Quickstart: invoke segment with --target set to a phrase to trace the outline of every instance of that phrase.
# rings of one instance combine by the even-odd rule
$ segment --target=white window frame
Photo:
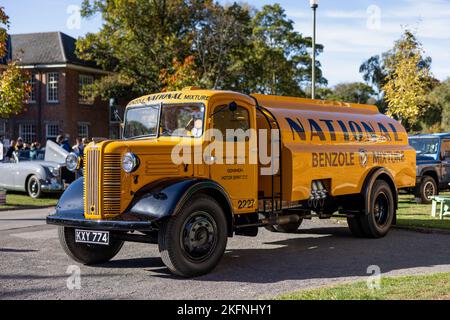
[[[80,104],[89,105],[93,105],[94,103],[94,99],[88,98],[82,95],[82,91],[84,86],[87,85],[92,85],[94,81],[94,77],[93,75],[79,74],[79,92],[78,90],[79,96],[79,102]]]
[[[56,139],[59,134],[60,134],[60,130],[59,125],[58,123],[47,123],[46,126],[46,140],[53,139],[57,140]],[[56,131],[56,135],[54,131],[53,134],[51,134],[51,133],[50,127],[54,127],[52,128],[53,130],[55,129],[55,125],[57,129]]]
[[[37,137],[36,130],[36,124],[30,123],[21,123],[23,124],[19,124],[19,136],[22,137],[23,141],[26,143],[32,143],[36,141],[36,135]]]
[[[36,85],[37,83],[36,78],[37,74],[36,73],[32,73],[30,79],[29,84],[30,82],[31,90],[28,101],[26,101],[30,104],[35,104],[36,102]]]
[[[89,131],[90,123],[83,122],[79,122],[77,128],[77,136],[81,138],[89,138]],[[79,130],[82,128],[84,128],[84,130]],[[86,132],[81,132],[84,131]]]
[[[47,84],[46,82],[47,91],[46,89],[47,95],[47,102],[50,103],[58,103],[59,101],[59,72],[50,72],[46,74],[47,78]],[[49,91],[54,89],[54,92]]]

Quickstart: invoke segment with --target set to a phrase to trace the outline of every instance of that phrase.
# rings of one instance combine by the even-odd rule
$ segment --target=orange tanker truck
[[[61,244],[68,255],[78,262],[91,265],[108,261],[118,253],[125,241],[141,242],[158,244],[163,262],[175,274],[187,277],[208,273],[218,264],[226,248],[227,238],[236,235],[256,236],[260,226],[274,232],[296,232],[303,219],[345,216],[351,231],[356,237],[377,238],[385,236],[396,219],[398,189],[414,187],[416,180],[415,152],[408,144],[408,136],[400,123],[380,113],[376,106],[256,94],[247,95],[229,91],[204,90],[192,87],[180,91],[152,94],[131,101],[126,109],[121,140],[92,141],[85,149],[83,157],[71,153],[66,160],[67,167],[74,172],[83,167],[83,177],[72,183],[59,200],[54,214],[48,216],[47,223],[58,225]]]

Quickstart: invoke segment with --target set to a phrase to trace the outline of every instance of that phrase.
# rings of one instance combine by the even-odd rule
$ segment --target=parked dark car
[[[436,134],[424,134],[414,135],[409,137],[409,144],[417,151],[417,165],[416,172],[417,178],[414,193],[417,203],[431,203],[431,196],[438,195],[440,190],[441,191],[449,188],[450,178],[450,133],[440,133]]]

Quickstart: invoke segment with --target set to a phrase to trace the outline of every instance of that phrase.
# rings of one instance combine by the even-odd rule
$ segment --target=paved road
[[[221,263],[213,273],[193,279],[182,279],[172,276],[164,266],[154,245],[127,243],[117,257],[108,264],[95,267],[81,266],[81,290],[69,290],[66,285],[68,265],[77,265],[68,258],[60,248],[55,227],[44,225],[44,218],[49,209],[29,211],[0,212],[0,299],[104,299],[116,298],[131,299],[135,298],[154,299],[241,299],[270,297],[284,292],[357,279],[366,279],[368,265],[378,265],[383,273],[390,275],[419,274],[433,272],[450,271],[450,235],[426,234],[397,230],[392,231],[386,238],[375,240],[358,239],[351,237],[345,225],[323,220],[306,221],[297,234],[276,234],[262,229],[257,238],[235,237],[229,241],[227,251]]]

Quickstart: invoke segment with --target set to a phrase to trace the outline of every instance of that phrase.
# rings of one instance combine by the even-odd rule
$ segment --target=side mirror
[[[235,112],[236,111],[238,106],[236,102],[234,102],[234,101],[230,103],[228,107],[230,108],[228,109],[232,112]]]

